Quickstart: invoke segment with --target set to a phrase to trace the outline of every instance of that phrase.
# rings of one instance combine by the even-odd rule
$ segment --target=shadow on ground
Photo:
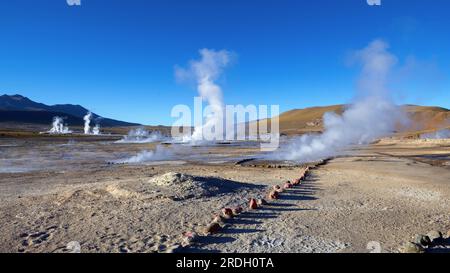
[[[256,210],[247,211],[239,215],[238,217],[228,220],[225,226],[220,234],[202,237],[197,241],[195,245],[183,250],[183,252],[198,253],[216,253],[221,252],[217,249],[214,249],[213,245],[232,243],[236,241],[235,235],[240,234],[249,234],[263,232],[266,230],[258,228],[265,219],[277,219],[283,212],[294,211],[312,210],[310,209],[303,209],[298,207],[298,202],[316,200],[315,193],[321,189],[316,185],[317,180],[313,175],[309,175],[300,185],[294,188],[283,191],[280,196],[279,200],[273,201]],[[215,181],[222,185],[223,180]],[[238,183],[242,187],[243,183]],[[210,179],[207,183],[211,183]]]

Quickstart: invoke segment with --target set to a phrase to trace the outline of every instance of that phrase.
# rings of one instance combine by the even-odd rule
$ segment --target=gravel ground
[[[219,147],[201,151],[206,155],[211,154],[211,160],[192,162],[188,160],[178,164],[128,165],[109,165],[104,162],[112,155],[121,156],[126,154],[126,145],[110,146],[103,143],[91,143],[85,150],[90,154],[101,153],[100,159],[85,162],[77,158],[61,169],[68,162],[56,159],[49,170],[35,163],[39,168],[19,173],[0,173],[0,211],[2,236],[0,242],[0,252],[68,252],[67,245],[79,244],[81,252],[169,252],[174,251],[197,252],[368,252],[368,242],[378,242],[384,252],[396,252],[405,241],[410,241],[415,234],[425,234],[431,230],[441,230],[445,235],[450,228],[450,169],[444,165],[435,165],[415,159],[419,156],[450,153],[449,147],[442,144],[423,148],[419,145],[379,144],[367,148],[354,150],[350,155],[333,159],[324,165],[312,170],[301,186],[283,192],[280,199],[253,211],[248,211],[229,221],[219,234],[203,236],[204,228],[223,207],[246,206],[249,199],[265,197],[271,187],[299,177],[301,167],[270,168],[262,166],[238,166],[233,163],[234,158],[250,156],[255,153],[254,149],[234,147]],[[161,185],[153,183],[154,179],[171,171],[193,177],[193,184],[186,188],[192,194],[183,194],[177,184]],[[184,241],[183,232],[192,231],[201,235],[192,246],[180,249],[179,244]],[[47,144],[34,146],[31,140],[26,144],[34,147],[34,152],[39,152],[40,146],[47,153],[52,153]],[[19,155],[25,148],[8,145],[8,149]],[[137,152],[142,146],[132,146]]]

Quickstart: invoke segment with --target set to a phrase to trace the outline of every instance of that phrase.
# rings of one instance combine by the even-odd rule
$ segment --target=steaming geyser
[[[93,113],[89,112],[83,117],[85,118],[83,118],[85,122],[84,125],[84,134],[90,134],[90,124],[92,116],[92,114]]]
[[[90,112],[88,112],[83,118],[85,122],[84,125],[84,134],[87,135],[91,134],[95,135],[99,135],[100,133],[100,126],[101,125],[97,124],[92,128],[92,132],[90,125],[92,117],[92,113]]]
[[[92,131],[92,134],[95,135],[99,135],[100,133],[100,125],[98,124],[96,124]]]
[[[197,83],[197,89],[199,94],[208,104],[214,114],[207,117],[205,123],[196,126],[192,135],[185,138],[184,141],[194,143],[204,141],[204,132],[209,132],[217,128],[222,128],[223,124],[223,119],[219,116],[223,117],[224,107],[221,88],[215,82],[220,76],[224,68],[230,63],[231,53],[224,50],[218,51],[207,49],[200,50],[201,59],[199,60],[191,61],[189,66],[187,69],[179,68],[176,69],[176,74],[177,78],[183,80],[194,77]],[[218,116],[217,113],[221,113]]]
[[[68,127],[63,124],[63,119],[60,117],[57,116],[53,118],[52,128],[49,131],[49,133],[54,134],[68,134],[73,132],[71,131],[70,131]]]
[[[356,101],[346,109],[342,116],[332,113],[328,113],[324,115],[324,125],[325,129],[323,133],[319,135],[306,135],[292,140],[278,152],[270,157],[282,160],[290,160],[302,162],[312,161],[335,155],[343,149],[354,144],[367,144],[378,138],[392,133],[395,128],[395,123],[402,119],[401,110],[391,100],[386,84],[388,75],[390,71],[397,62],[397,58],[387,51],[388,45],[384,42],[380,40],[375,40],[365,48],[359,51],[354,54],[354,60],[361,65],[362,71],[359,83],[359,90]]]

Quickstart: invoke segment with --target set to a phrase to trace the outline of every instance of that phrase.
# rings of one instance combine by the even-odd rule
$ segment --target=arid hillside
[[[334,112],[338,114],[342,114],[345,108],[345,105],[331,105],[333,106],[315,107],[300,109],[296,109],[282,113],[279,117],[280,121],[280,132],[287,135],[292,135],[310,132],[318,132],[323,130],[323,115],[328,112]],[[398,127],[399,133],[410,135],[414,135],[423,132],[427,132],[450,127],[450,110],[446,108],[426,106],[406,105],[402,107],[410,121],[407,127]]]

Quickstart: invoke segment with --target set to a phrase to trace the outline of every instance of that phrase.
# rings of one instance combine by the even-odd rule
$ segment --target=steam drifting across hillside
[[[292,140],[278,151],[270,156],[277,159],[297,161],[301,162],[312,161],[335,155],[350,145],[359,144],[367,144],[380,137],[391,134],[394,130],[397,122],[404,119],[401,109],[393,103],[387,85],[387,81],[389,74],[398,61],[396,57],[388,51],[389,45],[381,40],[375,40],[364,49],[356,51],[352,57],[353,61],[361,66],[362,70],[358,84],[358,90],[355,102],[348,107],[341,116],[334,113],[325,113],[324,118],[324,133],[316,135],[305,135]]]
[[[157,131],[150,132],[146,130],[143,128],[136,128],[138,129],[133,129],[129,131],[129,133],[122,139],[115,142],[118,143],[150,143],[167,140],[168,138],[164,136],[161,132]]]

